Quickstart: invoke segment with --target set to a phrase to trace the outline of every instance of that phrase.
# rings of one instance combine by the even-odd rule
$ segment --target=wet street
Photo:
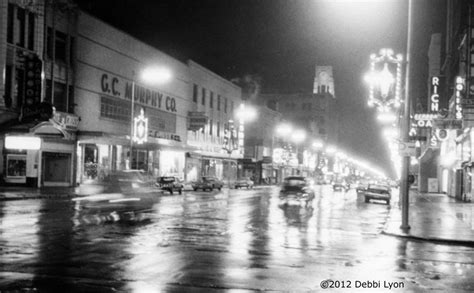
[[[381,234],[391,208],[382,202],[366,203],[353,189],[348,192],[333,192],[330,186],[315,186],[316,197],[310,207],[289,206],[280,208],[277,187],[262,187],[252,190],[227,190],[208,192],[185,192],[181,195],[163,195],[145,194],[124,198],[118,194],[109,195],[105,198],[93,197],[86,200],[24,200],[0,202],[0,292],[20,290],[24,292],[222,292],[269,291],[322,291],[322,287],[329,286],[328,291],[351,292],[378,292],[383,291],[424,292],[432,289],[441,292],[472,292],[474,288],[474,251],[470,248],[411,241]],[[398,205],[396,193],[392,205]]]

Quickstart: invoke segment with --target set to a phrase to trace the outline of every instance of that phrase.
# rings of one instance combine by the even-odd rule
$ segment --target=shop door
[[[69,186],[71,182],[71,172],[70,174],[71,166],[71,153],[61,153],[43,152],[42,161],[42,167],[43,180],[44,186]]]
[[[148,171],[148,154],[147,150],[145,150],[133,149],[132,154],[131,169],[134,169]]]

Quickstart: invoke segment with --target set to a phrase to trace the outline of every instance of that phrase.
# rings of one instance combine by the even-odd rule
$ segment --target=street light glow
[[[306,132],[304,130],[298,129],[294,131],[291,136],[292,141],[296,143],[300,143],[306,139]]]
[[[323,142],[319,140],[315,140],[312,145],[314,149],[318,149],[316,150],[322,149],[324,145]]]
[[[152,67],[144,70],[141,75],[141,80],[142,80],[147,83],[154,84],[162,84],[167,82],[172,78],[172,74],[170,70],[168,68],[164,67]]]
[[[257,112],[255,108],[249,106],[242,103],[236,111],[235,114],[241,123],[249,122],[255,119],[257,115]]]
[[[281,136],[285,136],[290,134],[292,132],[292,128],[293,129],[291,125],[287,123],[282,123],[278,125],[277,125],[276,129],[276,133]]]

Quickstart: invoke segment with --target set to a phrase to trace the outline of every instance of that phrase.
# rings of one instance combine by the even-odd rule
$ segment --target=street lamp
[[[253,120],[254,120],[257,115],[257,111],[252,107],[243,103],[241,103],[238,109],[234,112],[234,116],[236,117],[239,123],[238,128],[238,134],[235,128],[234,122],[233,120],[229,120],[226,127],[224,137],[224,143],[222,147],[229,155],[229,163],[230,161],[232,152],[239,149],[239,148],[243,150],[244,144],[244,124]],[[229,166],[228,179],[228,186],[230,190],[230,168]],[[236,143],[235,139],[238,139],[237,143]]]

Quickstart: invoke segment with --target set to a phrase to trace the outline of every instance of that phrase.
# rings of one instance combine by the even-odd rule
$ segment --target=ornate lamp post
[[[396,108],[399,108],[401,104],[401,95],[402,73],[403,58],[401,54],[394,56],[393,50],[389,49],[381,49],[379,57],[373,53],[370,57],[371,62],[369,74],[366,76],[366,80],[369,84],[369,99],[368,104],[371,108],[376,105],[380,112],[389,112],[392,105]],[[396,72],[394,76],[389,67],[395,67]]]
[[[135,116],[135,100],[136,96],[135,93],[136,89],[135,72],[133,72],[132,82],[131,87],[131,104],[130,127],[130,158],[129,166],[132,170],[133,160],[133,149],[134,143],[140,145],[147,142],[148,132],[148,118],[145,117],[144,109],[142,107],[140,110],[140,114],[137,116]],[[172,78],[172,74],[167,68],[163,67],[156,67],[152,68],[147,68],[141,73],[140,80],[145,82],[149,84],[162,84],[168,82]]]

